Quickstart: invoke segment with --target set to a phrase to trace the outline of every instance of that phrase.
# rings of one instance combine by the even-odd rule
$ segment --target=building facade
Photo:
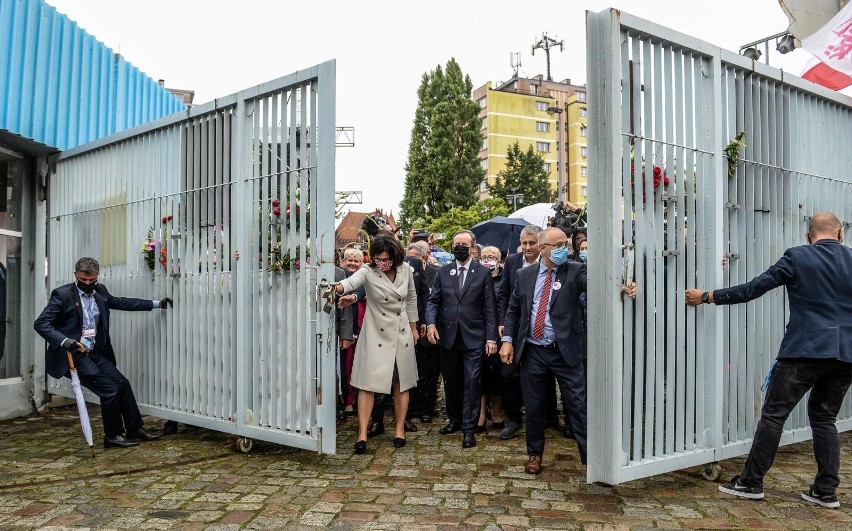
[[[584,204],[587,200],[582,194],[586,186],[586,165],[579,156],[585,153],[585,124],[585,104],[585,87],[574,85],[568,80],[558,82],[545,80],[542,76],[522,78],[516,76],[494,88],[490,82],[474,90],[472,98],[479,104],[482,121],[483,144],[480,153],[481,164],[487,174],[479,189],[480,198],[488,197],[486,182],[493,183],[500,171],[505,169],[508,148],[517,141],[524,152],[530,146],[542,156],[553,194],[553,199],[569,200],[576,204]],[[521,202],[509,200],[510,205],[519,208],[525,205]]]

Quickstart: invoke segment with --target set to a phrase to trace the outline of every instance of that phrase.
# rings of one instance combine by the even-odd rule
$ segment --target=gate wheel
[[[705,464],[701,474],[703,478],[709,481],[715,481],[719,478],[721,471],[721,467],[716,461],[711,463]]]
[[[253,446],[253,439],[246,437],[238,437],[236,443],[237,441],[237,447],[240,452],[246,454],[250,453]]]

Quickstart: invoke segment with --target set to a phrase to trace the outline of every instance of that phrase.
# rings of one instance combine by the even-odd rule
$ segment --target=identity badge
[[[456,269],[451,269],[449,273],[451,276],[455,276],[457,273]]]
[[[553,290],[556,291],[560,290],[562,286],[561,282],[557,281],[553,284]]]

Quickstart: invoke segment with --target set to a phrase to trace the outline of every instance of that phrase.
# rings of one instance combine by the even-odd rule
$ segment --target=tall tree
[[[494,182],[487,185],[489,193],[492,197],[504,199],[508,196],[514,194],[524,194],[523,205],[529,205],[537,203],[550,201],[553,196],[548,179],[548,173],[544,168],[544,158],[533,150],[533,145],[529,146],[526,152],[521,150],[517,141],[507,149],[507,158],[506,167],[499,172]],[[511,201],[507,201],[507,205],[511,205]]]
[[[418,102],[411,134],[406,172],[404,197],[400,205],[400,219],[402,225],[409,228],[416,224],[425,224],[454,207],[467,208],[476,202],[476,191],[484,176],[478,155],[482,142],[480,130],[479,106],[471,100],[472,82],[453,58],[449,60],[444,70],[439,64],[431,73],[424,73],[418,92]]]

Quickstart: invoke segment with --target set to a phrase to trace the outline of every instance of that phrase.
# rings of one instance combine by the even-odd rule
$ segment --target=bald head
[[[808,237],[809,242],[813,243],[822,239],[829,239],[842,240],[842,224],[838,217],[830,212],[821,212],[814,215],[811,219],[809,224]]]

